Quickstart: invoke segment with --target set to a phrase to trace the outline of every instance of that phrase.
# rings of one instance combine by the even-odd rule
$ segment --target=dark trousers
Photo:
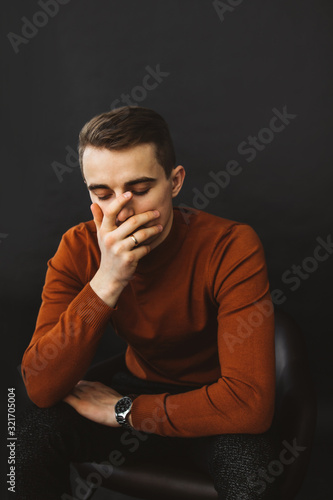
[[[16,498],[20,500],[82,500],[84,487],[80,481],[70,487],[70,462],[107,462],[116,467],[126,464],[137,462],[147,457],[159,457],[163,454],[169,457],[181,455],[189,463],[207,473],[212,477],[219,499],[232,500],[278,499],[278,478],[272,482],[263,480],[269,463],[278,457],[278,439],[274,424],[268,432],[261,434],[224,434],[206,437],[188,438],[165,437],[154,434],[109,427],[95,423],[81,416],[67,403],[62,402],[50,408],[42,409],[30,403],[17,420],[17,447]],[[124,395],[129,393],[144,394],[155,394],[164,392],[177,393],[188,391],[190,387],[177,387],[164,384],[149,382],[134,377],[127,369],[122,358],[117,358],[116,363],[112,359],[92,367],[83,379],[100,381]]]

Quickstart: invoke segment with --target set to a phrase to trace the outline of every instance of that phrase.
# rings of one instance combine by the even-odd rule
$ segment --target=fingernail
[[[132,193],[130,192],[126,192],[122,195],[126,198],[130,198],[130,197]]]
[[[155,216],[159,216],[160,215],[159,211],[155,210],[154,213]]]

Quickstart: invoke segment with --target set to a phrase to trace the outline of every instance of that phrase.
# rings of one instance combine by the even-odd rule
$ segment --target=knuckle
[[[129,252],[126,255],[125,260],[127,264],[132,264],[135,260],[135,255],[133,253]]]
[[[119,256],[123,251],[123,245],[119,242],[113,245],[113,251],[114,255]]]
[[[144,212],[146,213],[142,214],[144,219],[144,222],[146,222],[150,221],[152,217],[151,216],[151,212]]]
[[[105,244],[108,246],[114,246],[117,241],[112,233],[108,232],[104,237]]]
[[[147,237],[148,239],[149,234],[149,230],[147,229],[144,229],[140,230],[140,236],[143,237],[144,241]]]

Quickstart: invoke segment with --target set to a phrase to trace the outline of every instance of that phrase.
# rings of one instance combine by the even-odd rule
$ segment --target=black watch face
[[[132,401],[130,398],[126,397],[123,398],[117,402],[116,406],[117,412],[121,412],[121,413],[127,410],[131,407]]]

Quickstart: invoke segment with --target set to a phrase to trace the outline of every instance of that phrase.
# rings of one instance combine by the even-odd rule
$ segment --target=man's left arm
[[[271,300],[264,251],[259,238],[252,228],[244,224],[236,224],[227,240],[222,237],[216,245],[209,264],[207,278],[212,300],[216,303],[218,310],[218,327],[217,344],[221,373],[220,378],[215,382],[189,392],[174,395],[168,394],[139,396],[133,403],[132,412],[132,419],[135,429],[150,431],[161,435],[180,437],[195,437],[228,433],[263,433],[270,427],[274,412],[275,388],[274,308]]]
[[[189,392],[173,395],[166,393],[155,395],[140,395],[133,402],[130,420],[135,429],[167,436],[182,437],[194,437],[226,433],[261,433],[269,428],[274,410],[275,382],[274,325],[274,311],[270,296],[264,252],[259,238],[248,225],[236,225],[226,243],[225,238],[218,242],[212,255],[207,278],[212,300],[216,303],[218,310],[218,328],[217,345],[222,376],[215,382]],[[91,418],[107,425],[117,425],[114,415],[114,406],[120,397],[109,394],[109,408],[112,424]],[[77,411],[81,413],[83,408],[89,407],[88,403],[75,401]],[[89,400],[89,391],[85,394]],[[96,403],[90,400],[91,406]]]

